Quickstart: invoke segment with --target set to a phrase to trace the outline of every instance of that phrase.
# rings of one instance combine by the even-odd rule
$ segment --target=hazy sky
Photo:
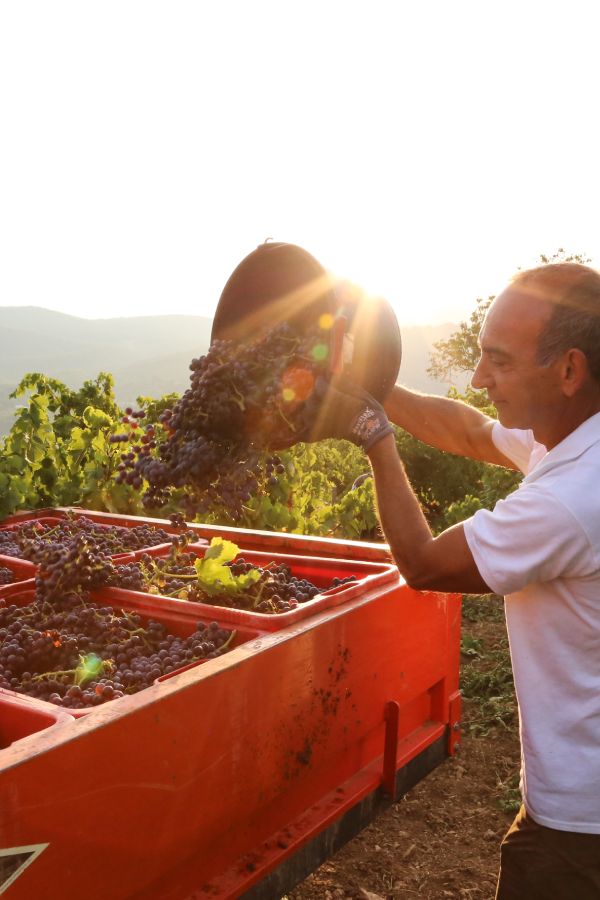
[[[518,266],[528,266],[560,247],[587,255],[600,266],[598,101],[600,64],[596,2],[401,2],[337,0],[198,2],[16,0],[0,4],[0,305],[38,305],[88,318],[173,313],[212,315],[226,278],[243,256],[268,237],[302,244],[333,270],[385,295],[395,306],[401,324],[452,321],[469,315],[476,297],[496,293]]]

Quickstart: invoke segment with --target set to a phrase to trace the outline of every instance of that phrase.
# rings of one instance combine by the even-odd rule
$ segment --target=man
[[[600,898],[600,273],[585,266],[565,262],[523,272],[492,302],[480,335],[481,356],[471,384],[487,391],[498,412],[498,422],[457,401],[420,395],[396,386],[386,403],[387,414],[371,397],[347,385],[330,388],[316,414],[310,439],[345,436],[366,450],[372,466],[381,525],[401,574],[416,589],[505,594],[507,623],[521,724],[523,806],[502,844],[497,900],[588,900]],[[485,510],[433,537],[400,462],[388,416],[416,437],[440,449],[524,471],[525,477],[518,489],[490,511]]]

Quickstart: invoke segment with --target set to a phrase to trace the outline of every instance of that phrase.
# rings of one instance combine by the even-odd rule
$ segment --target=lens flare
[[[323,361],[328,358],[329,352],[329,348],[326,344],[320,343],[312,348],[311,354],[313,358],[317,363]]]
[[[97,676],[103,671],[103,660],[95,654],[91,653],[84,657],[80,657],[80,662],[75,671],[75,683],[80,685]]]
[[[320,328],[324,330],[329,330],[333,327],[334,321],[334,316],[330,313],[323,313],[319,318],[318,323]]]
[[[282,396],[285,402],[290,403],[299,403],[305,401],[311,393],[314,387],[314,376],[311,370],[305,368],[300,366],[292,366],[284,372],[281,380],[282,392]]]

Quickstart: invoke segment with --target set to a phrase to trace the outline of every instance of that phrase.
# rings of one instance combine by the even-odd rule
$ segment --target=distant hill
[[[0,307],[0,434],[6,434],[11,426],[16,402],[7,397],[27,372],[40,372],[55,378],[76,389],[87,379],[95,378],[101,370],[114,375],[116,399],[122,405],[132,404],[139,395],[159,397],[167,393],[184,391],[188,385],[190,360],[205,353],[209,345],[212,321],[209,317],[173,315],[89,320],[36,307]],[[449,386],[428,378],[426,371],[432,346],[438,340],[446,339],[458,326],[449,323],[440,326],[408,327],[402,329],[403,353],[400,381],[411,388],[444,395]]]

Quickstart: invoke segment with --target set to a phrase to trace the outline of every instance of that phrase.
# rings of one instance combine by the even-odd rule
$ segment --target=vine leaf
[[[259,580],[261,576],[258,569],[252,569],[247,573],[235,576],[227,563],[233,561],[239,552],[239,548],[232,542],[218,538],[213,538],[209,547],[202,558],[197,559],[194,566],[200,586],[207,594],[212,595],[226,592],[238,593],[245,590],[252,584]]]

